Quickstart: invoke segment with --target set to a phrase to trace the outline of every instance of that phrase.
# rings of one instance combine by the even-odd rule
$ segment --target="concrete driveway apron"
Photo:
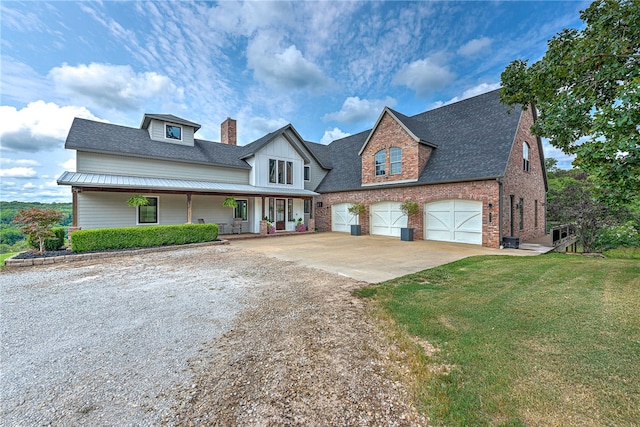
[[[419,240],[408,242],[393,237],[373,236],[352,236],[345,233],[325,232],[267,238],[260,238],[231,241],[232,245],[265,254],[276,258],[295,262],[370,283],[377,283],[475,255],[536,255],[538,253],[511,249],[493,249],[475,245]]]

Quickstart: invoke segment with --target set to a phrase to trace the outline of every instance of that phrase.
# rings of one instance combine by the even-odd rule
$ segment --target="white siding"
[[[232,168],[227,168],[161,160],[129,157],[105,154],[77,151],[77,171],[89,173],[153,177],[163,178],[186,179],[226,183],[249,184],[249,170]]]
[[[134,193],[91,192],[86,191],[78,194],[78,225],[84,229],[99,228],[128,227],[137,225],[137,209],[127,205],[127,201]],[[182,224],[187,222],[187,213],[186,196],[182,195],[156,194],[150,193],[143,195],[158,197],[158,224]]]
[[[270,143],[257,152],[253,160],[252,177],[251,181],[257,186],[304,189],[304,181],[303,170],[304,160],[291,144],[283,137],[283,136],[279,136]],[[269,159],[289,161],[293,161],[293,185],[269,183]]]
[[[182,145],[194,146],[194,128],[188,126],[161,121],[154,119],[152,119],[149,124],[148,131],[151,139],[164,142]],[[181,127],[182,129],[182,140],[168,139],[166,138],[165,129],[165,124],[168,124]]]
[[[192,222],[197,223],[200,217],[207,223],[226,224],[224,227],[220,226],[220,233],[229,233],[231,229],[230,227],[233,221],[234,209],[222,206],[226,196],[214,196],[194,195],[192,198]],[[243,232],[259,232],[259,229],[256,230],[255,224],[253,220],[253,214],[255,203],[254,198],[248,197],[237,196],[236,200],[248,200],[248,205],[247,222],[243,222],[242,229]]]

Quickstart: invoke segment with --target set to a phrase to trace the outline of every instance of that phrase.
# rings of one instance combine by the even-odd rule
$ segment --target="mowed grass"
[[[15,253],[10,253],[0,254],[0,269],[4,268],[5,266],[5,260],[10,257],[17,254],[17,252],[13,252]]]
[[[504,256],[474,257],[386,282],[360,291],[360,295],[372,299],[402,332],[410,335],[417,357],[409,357],[418,403],[434,425],[459,426],[550,426],[595,425],[637,426],[640,422],[640,262],[633,259],[597,259],[565,254],[550,254],[536,257],[512,257]]]

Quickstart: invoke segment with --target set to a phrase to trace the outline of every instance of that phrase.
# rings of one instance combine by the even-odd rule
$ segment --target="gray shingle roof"
[[[65,148],[86,151],[114,154],[120,154],[148,158],[152,158],[248,169],[251,167],[243,160],[239,158],[244,147],[212,142],[198,139],[194,139],[194,147],[152,140],[146,130],[93,121],[85,119],[75,118],[65,142]]]
[[[330,155],[328,147],[326,144],[321,144],[309,141],[303,141],[307,147],[312,153],[322,168],[326,169],[328,170],[333,168]]]
[[[170,114],[145,114],[142,122],[140,127],[143,129],[147,129],[150,123],[151,119],[155,119],[172,123],[193,127],[195,132],[201,128],[201,125],[181,118]]]
[[[437,145],[418,179],[418,183],[425,184],[496,178],[504,175],[520,118],[519,109],[515,108],[512,114],[507,113],[508,107],[500,103],[498,90],[497,90],[409,117],[398,118],[421,138],[425,137],[427,141]],[[357,155],[371,131],[370,130],[332,142],[327,148],[334,167],[316,189],[319,193],[361,189],[361,158]]]

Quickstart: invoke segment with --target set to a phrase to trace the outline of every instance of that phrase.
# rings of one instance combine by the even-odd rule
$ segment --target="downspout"
[[[498,219],[499,223],[499,247],[502,248],[503,236],[503,185],[502,178],[500,177],[496,179],[499,185],[499,215]]]

